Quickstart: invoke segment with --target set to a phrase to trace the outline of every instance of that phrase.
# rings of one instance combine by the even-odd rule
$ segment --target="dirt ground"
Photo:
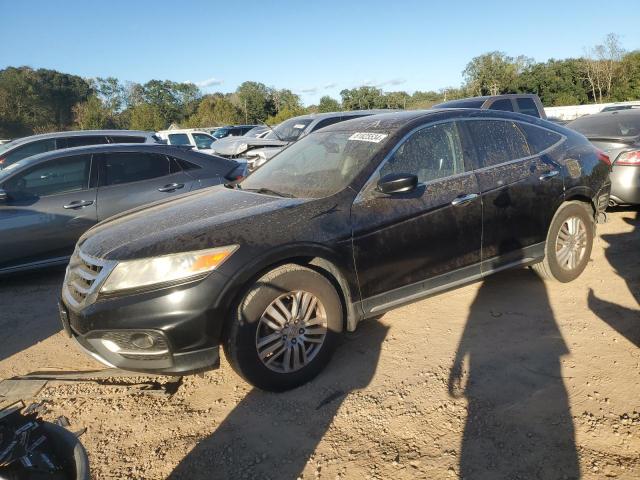
[[[89,453],[93,478],[280,479],[422,478],[509,479],[640,479],[640,213],[629,209],[611,212],[609,223],[599,226],[591,262],[582,277],[570,284],[544,283],[528,268],[505,272],[489,279],[388,313],[381,320],[364,322],[356,333],[346,336],[328,368],[316,380],[294,391],[276,395],[253,389],[238,378],[223,359],[221,369],[201,376],[186,377],[173,395],[149,395],[139,389],[146,382],[168,382],[165,378],[128,377],[103,379],[98,382],[50,382],[35,398],[45,402],[45,418],[69,417],[72,429],[88,428],[82,439]],[[76,370],[102,368],[81,353],[59,332],[55,301],[64,272],[55,270],[0,280],[0,379],[42,370]]]

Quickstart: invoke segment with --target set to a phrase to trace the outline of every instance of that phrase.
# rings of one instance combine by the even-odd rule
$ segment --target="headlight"
[[[106,293],[155,285],[175,282],[204,274],[217,268],[237,249],[238,244],[216,248],[143,259],[119,262],[107,278],[100,291]]]

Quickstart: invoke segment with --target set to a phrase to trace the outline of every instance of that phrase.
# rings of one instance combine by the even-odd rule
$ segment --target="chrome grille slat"
[[[87,255],[76,249],[72,256],[68,267],[64,282],[62,294],[68,306],[72,308],[78,309],[85,305],[94,301],[97,296],[97,291],[99,287],[115,265],[116,262],[104,260]]]

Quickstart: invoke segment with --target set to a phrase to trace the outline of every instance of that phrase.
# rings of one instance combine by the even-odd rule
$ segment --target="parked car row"
[[[79,131],[72,131],[42,134],[20,138],[0,145],[0,170],[24,158],[34,155],[54,150],[84,146],[104,144],[133,143],[158,143],[162,139],[152,132],[127,130],[83,130]]]
[[[264,164],[283,149],[312,132],[331,125],[344,121],[386,112],[389,110],[362,110],[360,111],[334,112],[305,115],[291,118],[272,128],[263,136],[253,138],[246,136],[221,140],[212,145],[212,151],[217,155],[228,158],[240,158],[247,161],[250,171]]]
[[[377,114],[338,122],[301,135],[316,117],[303,126],[288,125],[294,142],[234,187],[206,189],[114,216],[90,229],[79,239],[64,280],[59,314],[66,332],[92,356],[111,366],[136,371],[179,375],[218,367],[221,347],[234,369],[253,385],[270,391],[293,388],[316,376],[328,362],[342,330],[354,331],[361,320],[515,266],[532,265],[543,275],[566,283],[578,277],[589,260],[597,218],[608,204],[610,159],[579,133],[533,116],[488,109],[438,109]]]
[[[18,161],[0,170],[0,274],[67,262],[80,235],[91,226],[111,216],[147,203],[174,198],[180,194],[223,183],[233,183],[246,175],[246,164],[185,149],[159,144],[106,144],[62,149],[36,155]]]

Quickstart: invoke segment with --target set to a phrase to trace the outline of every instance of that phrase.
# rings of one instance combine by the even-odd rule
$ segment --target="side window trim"
[[[537,128],[544,129],[561,137],[559,141],[553,144],[544,150],[535,154],[515,159],[495,165],[485,166],[478,160],[478,166],[477,171],[483,171],[502,166],[531,159],[545,155],[549,151],[553,149],[565,141],[567,137],[563,134],[554,131],[546,127],[532,124],[516,119],[511,119],[507,120],[493,117],[478,117],[474,118],[469,118],[459,119],[456,121],[463,122],[490,120],[495,121],[497,120],[511,122],[517,125],[520,124],[525,124],[532,125]],[[517,129],[522,133],[526,141],[526,137],[520,128]]]

